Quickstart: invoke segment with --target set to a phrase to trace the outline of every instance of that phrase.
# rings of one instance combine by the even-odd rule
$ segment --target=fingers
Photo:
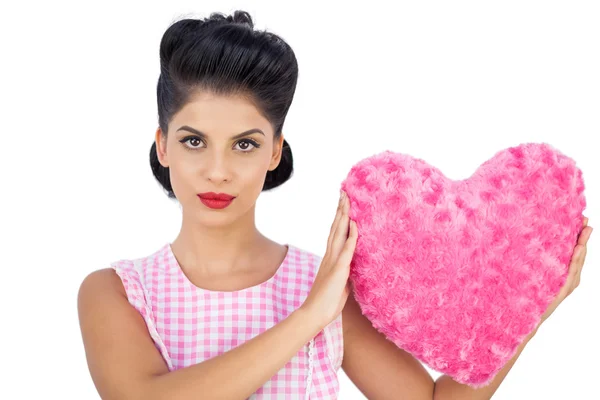
[[[341,195],[338,204],[336,215],[333,222],[332,223],[328,239],[327,246],[328,249],[331,249],[331,245],[340,219],[342,215],[343,199],[344,192],[342,191],[341,190]]]
[[[575,249],[574,252],[571,263],[570,270],[570,274],[574,277],[577,275],[580,264],[581,265],[583,257],[586,255],[584,253],[586,249],[586,246],[580,245],[578,244]]]
[[[588,220],[588,218],[584,216],[582,217],[584,217],[583,220],[583,225],[584,227],[587,226]]]
[[[573,280],[573,285],[571,291],[571,292],[580,285],[581,274],[583,267],[583,263],[585,259],[586,253],[586,252],[585,248],[582,252],[582,260],[580,265],[577,269],[577,271]]]
[[[589,226],[585,226],[579,235],[577,245],[581,245],[585,246],[587,243],[592,232],[593,228]]]
[[[584,246],[576,245],[573,252],[569,266],[569,270],[568,273],[567,278],[563,287],[569,294],[571,289],[572,283],[575,279],[578,270],[578,266],[580,262],[581,256],[582,251]]]
[[[356,222],[351,220],[350,224],[350,230],[349,235],[346,241],[338,259],[339,265],[345,265],[343,266],[349,265],[353,257],[358,235],[357,230]]]
[[[573,292],[575,288],[579,286],[580,282],[581,272],[583,268],[584,263],[587,252],[587,246],[579,244],[575,248],[572,258],[568,277],[565,286],[567,286],[567,296]]]
[[[585,261],[585,260],[587,253],[587,246],[583,245],[585,246],[580,247],[579,254],[578,254],[576,262],[577,268],[575,275],[576,281],[577,279],[577,284],[578,284]]]
[[[349,211],[350,204],[349,200],[347,196],[344,196],[343,203],[340,212],[341,213],[340,217],[338,221],[338,225],[334,233],[331,246],[332,253],[336,259],[348,237],[349,219],[348,215]]]

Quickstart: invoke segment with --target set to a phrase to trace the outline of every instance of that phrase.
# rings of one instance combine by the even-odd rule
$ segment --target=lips
[[[205,192],[207,193],[201,193],[197,195],[202,199],[211,200],[225,201],[229,201],[235,198],[235,196],[233,196],[223,193]]]
[[[208,193],[202,193],[198,194],[200,201],[206,206],[212,209],[222,209],[227,207],[231,202],[236,197],[222,193],[206,192]]]

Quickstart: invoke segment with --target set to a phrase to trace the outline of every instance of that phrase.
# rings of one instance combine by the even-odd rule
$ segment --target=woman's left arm
[[[450,400],[454,399],[469,400],[490,399],[506,376],[529,341],[536,333],[541,323],[547,319],[557,307],[579,284],[580,276],[587,250],[587,242],[592,231],[592,227],[587,227],[587,218],[584,218],[584,228],[580,233],[571,261],[568,277],[560,292],[545,312],[538,327],[523,340],[514,356],[496,375],[492,382],[483,388],[475,389],[467,385],[455,382],[447,375],[443,375],[434,382],[430,375],[420,362],[409,353],[399,348],[373,327],[371,323],[362,313],[351,291],[342,313],[344,345],[344,355],[342,361],[342,368],[348,377],[368,399],[379,400],[387,399],[436,400]]]
[[[429,400],[433,399],[434,382],[431,376],[421,363],[409,353],[400,348],[378,331],[362,313],[351,291],[342,312],[342,321],[344,350],[341,367],[349,378],[368,400],[396,400],[400,399],[421,400]]]
[[[447,375],[442,375],[435,381],[433,398],[436,400],[452,400],[456,399],[465,400],[476,400],[491,399],[493,395],[506,376],[529,341],[536,333],[540,326],[554,311],[563,300],[572,293],[575,288],[579,286],[581,273],[587,252],[587,243],[593,229],[592,227],[587,226],[588,218],[584,217],[583,228],[579,235],[578,240],[573,253],[566,282],[555,299],[548,307],[535,330],[527,336],[525,340],[521,343],[512,359],[498,372],[490,384],[484,387],[478,389],[474,389],[468,385],[460,384],[453,380]]]

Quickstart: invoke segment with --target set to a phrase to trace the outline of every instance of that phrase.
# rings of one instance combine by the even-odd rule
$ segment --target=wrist
[[[307,324],[312,327],[315,331],[315,335],[323,329],[326,325],[317,309],[309,304],[305,303],[295,311],[303,317]]]

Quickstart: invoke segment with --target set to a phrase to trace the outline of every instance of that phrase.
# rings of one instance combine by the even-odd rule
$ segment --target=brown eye
[[[242,139],[236,143],[241,153],[248,153],[252,152],[255,148],[259,148],[260,146],[256,141],[249,139]],[[185,145],[185,148],[189,150],[195,150],[203,148],[203,146],[199,146],[200,143],[203,143],[202,139],[201,139],[196,136],[188,136],[179,141],[184,144],[189,142],[189,145]]]
[[[189,142],[194,147],[200,143],[201,143],[199,139],[195,138],[191,138]],[[196,145],[193,144],[196,143]]]
[[[245,139],[241,140],[237,143],[241,151],[245,153],[251,152],[254,148],[259,148],[260,146],[258,143],[253,140],[249,139]]]
[[[182,143],[186,143],[188,142],[193,145],[191,146],[186,145],[186,148],[189,149],[194,149],[201,148],[196,145],[198,145],[203,142],[202,141],[202,140],[195,136],[190,136],[185,138],[180,141]]]
[[[250,143],[246,141],[244,142],[239,142],[240,146],[240,147],[242,150],[246,150],[250,147]]]

